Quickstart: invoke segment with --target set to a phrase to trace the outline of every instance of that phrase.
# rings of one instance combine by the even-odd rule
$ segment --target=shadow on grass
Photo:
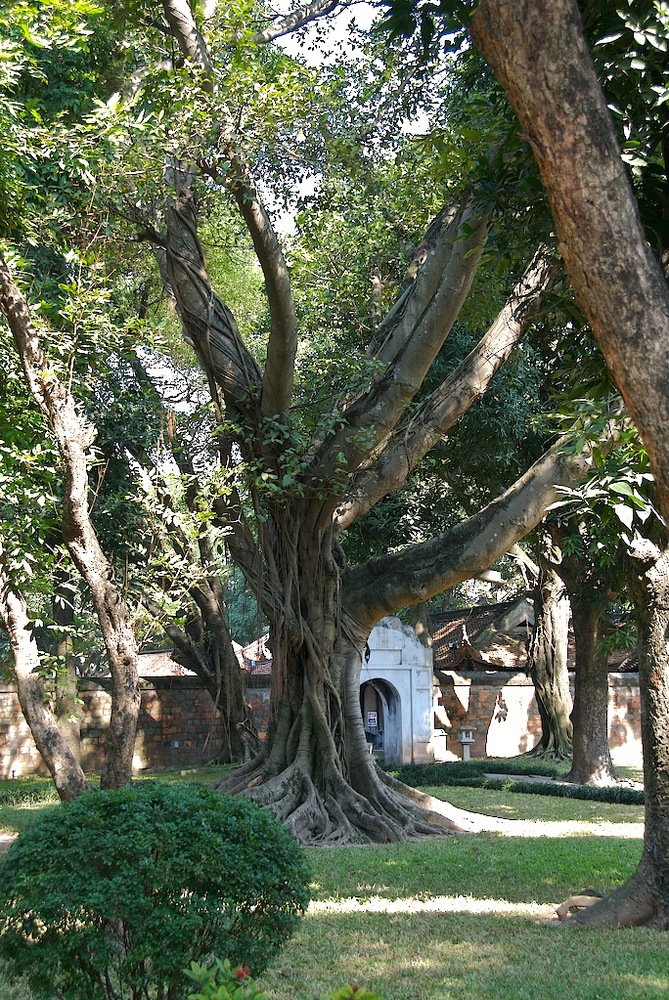
[[[376,992],[385,1000],[540,1000],[603,1000],[665,999],[669,990],[665,938],[661,933],[643,930],[605,932],[535,924],[532,918],[425,911],[417,912],[348,914],[324,913],[309,914],[271,972],[262,977],[261,984],[267,991],[269,1000],[314,1000],[350,979]]]
[[[606,891],[630,877],[643,850],[641,840],[604,837],[513,838],[484,835],[439,838],[405,844],[309,851],[316,902],[275,966],[260,981],[270,1000],[314,1000],[352,979],[388,1000],[632,1000],[659,1000],[669,995],[669,967],[664,933],[639,929],[612,932],[536,922],[564,898],[587,887]]]

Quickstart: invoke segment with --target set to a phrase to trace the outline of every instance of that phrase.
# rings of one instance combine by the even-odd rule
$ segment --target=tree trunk
[[[643,855],[637,868],[630,880],[596,905],[574,917],[578,922],[590,925],[618,926],[647,925],[669,930],[669,548],[660,549],[648,540],[636,538],[630,554],[631,570],[629,583],[638,619],[641,705],[645,797],[645,826]]]
[[[196,604],[183,630],[168,622],[162,622],[162,626],[174,645],[173,658],[184,667],[193,671],[205,685],[214,704],[221,714],[223,730],[223,744],[217,758],[222,762],[247,761],[261,750],[258,737],[246,699],[243,674],[232,644],[232,639],[224,612],[224,595],[220,579],[212,577],[188,588]],[[160,608],[156,608],[156,618],[162,619]]]
[[[73,562],[89,588],[102,633],[112,678],[112,708],[101,778],[101,788],[121,788],[131,780],[135,737],[141,701],[137,663],[138,653],[129,610],[123,595],[114,582],[114,569],[101,548],[91,520],[89,506],[88,452],[95,440],[95,430],[81,418],[67,384],[59,379],[44,353],[26,301],[13,280],[4,260],[0,254],[0,309],[6,318],[19,354],[29,388],[44,417],[49,423],[61,457],[64,475],[62,531],[64,539]]]
[[[608,656],[597,648],[603,636],[602,615],[608,605],[608,600],[598,599],[594,586],[589,596],[582,593],[570,592],[576,656],[574,706],[572,715],[573,729],[573,760],[568,779],[577,783],[595,786],[608,786],[618,783],[609,750],[608,705]]]
[[[538,744],[530,751],[530,755],[566,760],[571,754],[572,724],[570,719],[571,701],[567,668],[569,604],[564,584],[555,571],[545,560],[540,560],[539,578],[534,593],[534,606],[535,622],[527,661],[542,725],[542,737]]]
[[[301,530],[298,522],[288,531],[285,525],[275,525],[283,541],[282,550],[287,603],[284,613],[271,622],[270,643],[273,656],[271,715],[267,739],[259,756],[221,781],[218,786],[224,792],[242,792],[275,814],[303,844],[338,844],[364,839],[379,842],[404,840],[421,835],[475,829],[475,822],[461,811],[408,788],[380,770],[368,752],[360,705],[360,672],[370,629],[359,626],[341,607],[342,556],[331,530],[318,539]]]
[[[73,643],[71,631],[74,621],[74,612],[72,604],[72,588],[69,574],[59,573],[56,582],[56,591],[52,604],[55,627],[55,653],[57,660],[57,666],[54,682],[54,712],[62,735],[76,760],[81,761],[80,726],[83,713],[78,688],[78,679],[73,652]]]
[[[36,746],[48,768],[60,798],[69,802],[90,788],[78,760],[68,745],[50,708],[43,680],[39,673],[40,657],[33,634],[24,597],[11,582],[6,566],[0,560],[0,620],[9,637],[12,655],[14,677],[16,682],[20,705]]]
[[[656,480],[658,507],[669,522],[669,391],[669,291],[663,270],[648,245],[604,96],[599,85],[582,28],[577,0],[551,0],[550,4],[526,0],[481,0],[471,21],[471,35],[497,74],[532,146],[556,225],[562,254],[579,304],[589,323],[646,448]]]

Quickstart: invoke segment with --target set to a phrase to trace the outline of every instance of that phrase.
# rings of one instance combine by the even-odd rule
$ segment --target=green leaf
[[[623,525],[630,530],[634,519],[634,509],[626,504],[618,504],[613,507],[614,512]]]

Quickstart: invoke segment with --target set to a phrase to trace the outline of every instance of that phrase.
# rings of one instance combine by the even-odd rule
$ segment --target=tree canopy
[[[419,43],[351,28],[352,53],[342,46],[317,68],[283,50],[276,40],[326,12],[325,3],[279,19],[250,2],[232,7],[173,0],[141,5],[129,0],[102,6],[11,3],[6,19],[10,40],[2,129],[11,137],[2,241],[6,271],[23,291],[23,325],[38,328],[48,349],[45,359],[103,433],[96,448],[116,477],[104,503],[150,478],[186,560],[197,563],[186,590],[201,614],[208,600],[221,625],[205,652],[228,656],[230,635],[219,582],[222,546],[249,586],[269,626],[273,665],[270,732],[261,750],[223,784],[269,807],[305,842],[338,843],[362,836],[378,842],[482,824],[396,783],[369,758],[359,705],[359,674],[370,630],[379,620],[485,570],[539,522],[562,488],[580,479],[592,460],[590,446],[574,447],[574,435],[553,435],[543,453],[518,457],[456,517],[442,519],[431,536],[346,557],[346,534],[388,498],[398,496],[437,448],[442,467],[459,462],[463,445],[449,453],[448,436],[459,420],[479,402],[533,326],[544,321],[561,273],[545,206],[534,211],[539,184],[528,146],[489,75],[460,71],[455,45],[441,46],[439,71],[428,71],[420,58],[433,39],[427,26]],[[172,310],[192,353],[186,367],[188,406],[206,407],[199,431],[178,439],[157,379],[147,392],[146,350],[184,360],[170,339]],[[124,541],[106,540],[131,567],[144,523],[128,518]],[[423,109],[443,120],[422,142],[407,126]],[[294,213],[295,231],[283,238],[274,221],[286,205]],[[168,497],[165,459],[178,468],[179,484]],[[454,110],[464,85],[470,90],[459,113]],[[235,253],[240,267],[221,266]]]

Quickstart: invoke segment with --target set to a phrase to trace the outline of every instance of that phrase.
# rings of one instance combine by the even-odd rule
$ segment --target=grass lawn
[[[378,992],[384,1000],[626,1000],[658,1000],[669,996],[669,940],[665,933],[636,929],[606,932],[540,922],[555,903],[587,887],[605,891],[629,877],[641,854],[641,807],[527,795],[500,790],[441,787],[427,790],[463,807],[509,818],[581,822],[580,831],[563,836],[505,837],[489,834],[443,837],[405,844],[308,850],[313,876],[314,903],[277,962],[259,979],[270,1000],[314,1000],[350,979]],[[0,980],[0,1000],[31,1000],[27,992]],[[23,815],[9,824],[15,830],[35,808],[14,811]]]

